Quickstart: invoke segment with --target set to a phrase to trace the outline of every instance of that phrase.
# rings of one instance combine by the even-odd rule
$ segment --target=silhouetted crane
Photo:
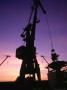
[[[23,33],[21,34],[21,38],[22,37],[24,42],[26,42],[26,46],[20,46],[20,47],[16,49],[16,57],[23,60],[23,62],[21,66],[20,73],[20,77],[21,79],[25,79],[25,75],[28,74],[31,76],[32,76],[33,80],[37,80],[35,78],[35,74],[37,74],[38,81],[39,80],[41,80],[40,71],[39,65],[36,58],[36,48],[34,44],[35,38],[36,24],[40,21],[38,20],[37,19],[37,15],[38,7],[40,7],[45,15],[46,13],[46,12],[41,3],[40,0],[33,0],[33,4],[31,13],[28,24],[27,25],[24,29]],[[30,22],[32,18],[32,14],[33,16],[32,24],[31,22]]]

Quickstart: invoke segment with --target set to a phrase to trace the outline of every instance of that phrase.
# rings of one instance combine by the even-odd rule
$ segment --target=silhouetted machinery
[[[52,49],[51,51],[52,61],[53,62],[48,65],[48,79],[49,83],[52,88],[59,87],[64,87],[64,85],[67,81],[67,62],[65,61],[59,61],[58,58],[59,55],[56,53],[54,49]]]
[[[31,79],[36,80],[36,74],[39,81],[40,79],[41,81],[40,70],[39,65],[36,58],[36,47],[34,45],[35,36],[36,24],[40,21],[38,20],[37,19],[37,11],[39,6],[40,6],[44,14],[46,14],[46,12],[43,7],[40,1],[41,0],[33,0],[33,4],[31,13],[29,21],[27,25],[24,29],[23,34],[22,32],[21,36],[23,39],[23,40],[26,44],[24,47],[23,45],[16,49],[16,57],[23,60],[23,62],[21,66],[20,73],[20,77],[18,77],[22,80],[26,80],[25,77],[26,74],[29,74],[29,79],[33,78]],[[33,19],[32,22],[30,22],[32,18],[33,15]]]

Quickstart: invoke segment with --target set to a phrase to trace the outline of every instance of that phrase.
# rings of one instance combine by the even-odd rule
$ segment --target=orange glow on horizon
[[[16,79],[19,75],[20,70],[21,66],[22,60],[17,59],[14,54],[10,54],[13,55],[5,61],[1,67],[0,65],[0,80],[1,82],[6,81],[15,81]],[[47,80],[47,70],[45,69],[46,65],[46,64],[41,62],[41,58],[40,57],[36,58],[38,59],[38,62],[40,66],[41,76],[41,80]],[[1,61],[2,61],[2,60],[1,59]],[[0,63],[1,63],[1,62],[0,61]]]

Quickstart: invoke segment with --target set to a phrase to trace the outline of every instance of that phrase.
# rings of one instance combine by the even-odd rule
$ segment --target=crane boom
[[[6,57],[0,64],[0,66],[6,61],[8,57],[11,57],[8,55],[6,55]]]

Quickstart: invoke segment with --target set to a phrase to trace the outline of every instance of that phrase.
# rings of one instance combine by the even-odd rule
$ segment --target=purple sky
[[[3,54],[1,55],[8,53],[15,53],[16,48],[23,44],[25,42],[23,42],[21,37],[20,36],[21,33],[23,29],[21,28],[23,28],[27,25],[29,18],[31,8],[30,10],[30,8],[32,4],[32,0],[0,0],[0,54]],[[55,49],[58,54],[60,54],[60,55],[59,59],[62,60],[67,60],[67,0],[41,0],[44,7],[48,14],[48,21],[52,37],[53,44]],[[43,55],[42,54],[48,59],[50,59],[51,58],[50,53],[51,55],[50,49],[51,51],[51,47],[48,31],[48,27],[46,17],[47,16],[43,14],[40,8],[39,7],[38,15],[39,20],[40,18],[40,22],[37,26],[36,35],[35,45],[37,49],[37,53],[38,51],[39,55]],[[48,61],[49,63],[49,60]]]

